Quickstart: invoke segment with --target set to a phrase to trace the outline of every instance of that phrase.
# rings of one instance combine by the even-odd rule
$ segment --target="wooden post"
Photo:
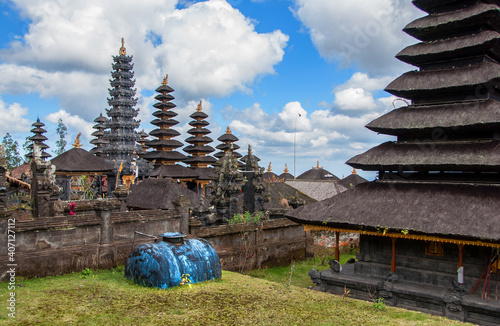
[[[392,254],[391,267],[391,271],[394,273],[396,273],[396,238],[392,238]]]
[[[340,261],[340,255],[339,242],[340,232],[338,231],[335,232],[336,238],[335,255],[335,259],[336,261]]]
[[[459,257],[458,268],[463,267],[463,246],[464,246],[463,244],[459,244],[458,246],[459,250]]]

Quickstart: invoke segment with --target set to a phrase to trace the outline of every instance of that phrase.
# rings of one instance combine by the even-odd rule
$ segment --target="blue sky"
[[[121,37],[125,38],[126,54],[133,55],[141,129],[151,130],[153,96],[164,75],[169,73],[169,84],[175,91],[179,124],[175,128],[183,134],[176,139],[185,142],[190,114],[195,111],[197,103],[202,99],[204,111],[208,113],[213,147],[219,144],[217,139],[229,125],[234,134],[240,138],[241,154],[250,143],[264,168],[272,161],[273,172],[281,174],[286,163],[293,174],[293,145],[296,138],[296,175],[300,174],[320,162],[321,166],[340,177],[348,175],[352,169],[343,163],[349,158],[391,138],[373,133],[363,127],[367,123],[393,108],[394,97],[382,90],[393,79],[404,72],[415,68],[396,61],[394,55],[406,46],[417,42],[400,31],[411,20],[424,15],[407,0],[218,0],[200,1],[178,0],[108,0],[0,0],[0,135],[10,132],[21,146],[38,115],[46,125],[49,151],[55,149],[57,119],[62,118],[69,131],[67,140],[70,144],[80,131],[85,148],[89,150],[93,121],[106,108],[112,59],[118,53]],[[373,174],[360,172],[369,179]]]

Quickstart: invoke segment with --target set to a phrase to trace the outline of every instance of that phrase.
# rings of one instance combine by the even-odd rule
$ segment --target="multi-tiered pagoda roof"
[[[45,160],[47,158],[52,156],[45,151],[45,150],[50,147],[44,143],[44,142],[49,139],[47,137],[43,135],[46,131],[43,127],[46,125],[42,122],[41,123],[39,118],[37,118],[37,121],[31,125],[35,127],[30,131],[35,134],[31,137],[29,139],[32,143],[27,147],[32,151],[25,156],[30,159],[33,158],[33,144],[37,144],[41,150],[41,158]]]
[[[153,105],[157,110],[152,115],[157,118],[150,122],[158,128],[153,130],[149,134],[157,139],[146,142],[146,145],[155,150],[145,153],[143,158],[148,160],[154,163],[155,167],[150,176],[155,177],[168,177],[176,179],[185,179],[196,178],[197,174],[192,170],[186,167],[176,164],[186,159],[185,155],[177,151],[176,149],[183,146],[181,142],[172,138],[176,137],[180,135],[178,131],[171,128],[180,122],[172,118],[178,114],[171,110],[177,106],[171,101],[175,98],[170,94],[175,90],[168,85],[168,75],[163,79],[162,84],[155,90],[159,94],[154,97],[158,102]]]
[[[313,224],[326,222],[336,224],[378,227],[382,226],[456,237],[460,236],[490,241],[500,241],[500,226],[497,222],[497,211],[500,207],[500,153],[500,92],[499,88],[500,74],[500,5],[494,1],[424,0],[414,0],[414,4],[429,14],[409,24],[404,28],[405,32],[421,41],[402,50],[396,57],[419,68],[404,74],[389,84],[386,89],[389,93],[411,100],[410,105],[393,110],[369,123],[366,127],[378,133],[396,136],[398,140],[386,142],[350,159],[346,162],[353,167],[369,171],[379,171],[379,180],[374,183],[359,184],[354,191],[348,191],[319,204],[294,212],[293,216]],[[441,213],[426,217],[427,224],[433,226],[432,230],[421,227],[422,221],[417,222],[412,215],[422,201],[418,198],[409,198],[419,193],[426,198],[433,198],[428,204],[440,203],[436,208]],[[486,191],[485,187],[489,189],[489,196],[484,198],[480,223],[476,222],[475,208],[470,206],[477,196],[476,190]],[[362,217],[350,218],[357,209],[350,211],[341,206],[340,201],[345,203],[356,202],[356,208],[371,207]],[[461,199],[471,195],[470,202],[466,200],[448,201],[454,196]],[[316,210],[325,205],[329,207],[327,215]],[[387,201],[384,191],[391,194],[391,202]],[[398,212],[390,217],[387,210]],[[499,199],[495,202],[490,200],[491,196]],[[444,205],[450,205],[450,209],[444,209]],[[338,204],[339,210],[333,209]]]
[[[421,41],[402,50],[396,57],[419,68],[401,75],[385,88],[390,94],[411,100],[407,106],[393,110],[368,124],[367,128],[379,133],[395,136],[395,141],[386,142],[348,160],[347,164],[355,168],[379,172],[378,180],[359,184],[347,191],[317,203],[287,213],[292,220],[304,224],[306,230],[332,230],[338,232],[355,232],[360,234],[361,248],[354,267],[345,273],[325,271],[310,274],[320,288],[335,293],[346,288],[361,290],[379,282],[380,295],[391,300],[391,304],[421,309],[431,296],[436,308],[433,313],[445,315],[451,318],[481,324],[500,324],[498,301],[489,301],[490,285],[488,274],[492,272],[492,263],[500,261],[500,226],[498,214],[500,207],[500,40],[500,2],[490,0],[414,0],[413,4],[429,14],[407,25],[403,31]],[[482,288],[482,296],[472,294],[479,284]],[[398,303],[398,298],[404,298],[404,303]],[[488,298],[488,304],[484,304],[483,298]]]
[[[108,141],[104,139],[104,136],[106,127],[106,123],[108,120],[101,114],[94,121],[96,124],[92,128],[97,130],[92,133],[92,136],[96,137],[89,142],[95,146],[90,151],[90,153],[95,155],[98,156],[103,156],[103,148],[108,142]]]
[[[230,152],[231,152],[233,157],[236,158],[240,158],[243,156],[242,155],[235,151],[241,147],[235,143],[240,139],[234,135],[233,135],[231,130],[228,125],[225,135],[224,134],[218,138],[218,140],[223,143],[218,145],[215,147],[221,151],[214,154],[214,156],[219,159],[225,156],[225,153]]]
[[[192,136],[186,139],[185,141],[191,145],[185,147],[184,151],[191,155],[182,162],[190,165],[193,168],[206,168],[208,164],[213,165],[217,160],[211,156],[208,155],[216,150],[208,144],[213,141],[209,136],[206,136],[212,132],[206,128],[210,124],[205,120],[209,117],[206,113],[202,112],[202,102],[200,101],[195,112],[189,116],[194,120],[189,122],[189,125],[193,127],[186,132]]]
[[[135,84],[132,59],[134,58],[126,54],[126,50],[122,41],[122,47],[120,48],[119,55],[113,57],[114,62],[112,66],[113,70],[111,74],[113,79],[110,80],[111,89],[109,89],[109,93],[108,104],[112,107],[109,109],[105,109],[109,118],[105,123],[107,130],[104,135],[104,139],[109,142],[103,148],[103,155],[113,162],[116,168],[123,164],[123,174],[128,174],[132,172],[133,168],[130,163],[135,159],[137,152],[141,150],[136,141],[141,138],[136,130],[139,126],[141,121],[134,119],[138,114],[139,110],[135,108],[138,99],[134,97],[137,91],[133,88]]]

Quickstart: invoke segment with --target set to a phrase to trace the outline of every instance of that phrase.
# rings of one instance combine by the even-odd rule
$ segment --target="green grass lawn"
[[[329,260],[334,258],[334,248],[320,248],[316,246],[315,251],[315,257],[309,260],[296,262],[293,263],[293,271],[291,265],[284,267],[269,267],[264,266],[263,268],[243,273],[250,276],[284,284],[307,288],[308,287],[314,287],[314,284],[311,280],[308,274],[311,269],[324,270],[330,268],[328,264]],[[355,258],[356,252],[345,252],[340,255],[340,262],[343,266],[350,258]]]
[[[20,325],[279,325],[463,325],[460,323],[422,313],[387,307],[381,307],[371,303],[296,287],[231,272],[223,271],[221,280],[207,282],[165,290],[141,287],[123,278],[123,268],[103,271],[90,271],[40,279],[18,280],[22,287],[16,287],[16,320],[7,317],[6,304],[9,294],[8,283],[0,283],[0,302],[4,303],[5,308],[0,315],[0,323]],[[299,276],[298,263],[296,269],[292,275],[292,279]]]

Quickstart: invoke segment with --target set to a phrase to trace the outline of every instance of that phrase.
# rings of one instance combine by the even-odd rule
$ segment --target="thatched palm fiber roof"
[[[161,178],[171,178],[175,179],[180,178],[196,178],[199,176],[197,172],[187,167],[175,164],[173,165],[161,165],[154,168],[149,177]],[[166,152],[156,152],[159,153],[168,153]]]
[[[412,98],[416,96],[424,96],[446,92],[454,91],[456,92],[473,90],[477,85],[494,83],[500,79],[500,65],[492,62],[483,62],[479,64],[461,67],[457,67],[453,69],[443,69],[416,71],[411,71],[402,75],[390,83],[385,90],[394,95],[406,98]],[[458,97],[462,94],[456,94]]]
[[[454,30],[465,29],[469,27],[485,24],[487,22],[490,27],[497,30],[500,28],[500,13],[496,4],[492,4],[478,3],[478,4],[459,10],[437,14],[433,14],[416,20],[408,24],[403,30],[408,34],[416,38],[424,41],[432,38],[439,34],[442,35]]]
[[[429,13],[440,9],[451,4],[454,4],[458,2],[464,3],[465,2],[472,4],[476,3],[476,0],[422,0],[412,0],[413,4],[418,8]],[[491,2],[489,1],[483,1],[486,2]],[[493,1],[495,0],[490,0]]]
[[[418,66],[425,63],[466,57],[480,55],[487,53],[492,57],[498,58],[500,49],[496,46],[500,38],[500,34],[495,31],[487,30],[476,34],[462,36],[427,42],[423,42],[413,45],[407,47],[397,54],[396,58],[405,62]]]
[[[103,158],[95,156],[83,149],[79,148],[73,148],[56,157],[51,160],[51,163],[56,166],[56,172],[75,172],[90,173],[109,172],[113,170],[113,165]]]
[[[338,183],[347,189],[353,188],[353,187],[359,185],[357,184],[368,182],[367,180],[357,174],[350,174],[350,175],[346,177],[340,181]]]
[[[264,210],[277,209],[291,209],[290,204],[293,200],[295,198],[302,201],[304,205],[308,205],[316,202],[316,200],[292,187],[284,183],[280,182],[274,183],[264,183],[266,193],[269,197],[269,201],[264,203]]]
[[[379,181],[360,184],[352,189],[330,198],[311,205],[300,207],[285,214],[292,220],[301,224],[322,225],[335,228],[376,230],[388,228],[394,230],[408,230],[411,234],[416,232],[428,235],[465,237],[498,242],[500,238],[500,185],[480,185],[449,183],[450,184],[436,183],[384,182]]]
[[[369,129],[380,133],[398,136],[408,134],[428,134],[440,127],[444,134],[471,131],[500,130],[500,102],[493,100],[479,100],[459,103],[404,107],[393,110],[369,123],[366,127]]]
[[[495,140],[488,141],[478,141],[464,142],[456,141],[434,142],[430,141],[426,142],[399,143],[389,142],[384,143],[350,159],[346,163],[355,168],[374,171],[397,171],[401,170],[410,171],[471,171],[500,172],[500,142]]]
[[[346,190],[346,188],[336,181],[329,181],[307,180],[286,180],[285,183],[301,192],[318,201],[334,196]]]
[[[296,179],[309,180],[324,180],[339,181],[340,179],[332,173],[322,168],[313,167],[313,168],[303,173],[296,178]]]
[[[172,202],[182,195],[191,201],[191,207],[199,207],[200,199],[204,201],[205,206],[210,206],[208,200],[170,179],[158,179],[148,178],[132,188],[131,192],[126,199],[127,207],[138,209],[174,209],[175,207]]]

